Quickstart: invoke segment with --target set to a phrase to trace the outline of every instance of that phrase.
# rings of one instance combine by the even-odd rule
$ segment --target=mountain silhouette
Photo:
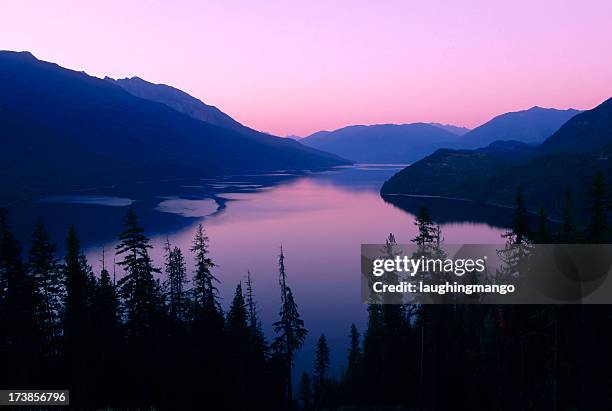
[[[155,84],[144,80],[138,77],[126,78],[116,80],[106,76],[104,80],[116,84],[133,95],[145,99],[162,103],[176,110],[193,118],[221,127],[232,129],[241,132],[246,133],[257,132],[240,123],[214,106],[209,105],[181,90],[165,84]]]
[[[581,112],[573,109],[561,110],[534,106],[527,110],[506,113],[495,117],[489,121],[482,125],[465,134],[463,138],[452,148],[474,148],[485,147],[495,141],[506,140],[512,140],[534,145],[539,144],[549,137],[571,118]]]
[[[523,188],[528,206],[534,211],[543,205],[551,216],[559,218],[562,208],[563,191],[567,186],[574,192],[577,210],[584,207],[585,192],[593,175],[598,171],[602,171],[608,184],[612,179],[612,162],[609,155],[612,149],[612,98],[594,108],[576,115],[571,118],[539,146],[531,146],[518,142],[496,142],[485,148],[470,150],[441,149],[397,173],[382,186],[381,193],[385,196],[392,194],[425,195],[459,198],[511,206],[518,186]]]
[[[612,97],[598,106],[591,110],[586,111],[574,117],[566,123],[540,146],[539,150],[542,155],[563,152],[586,153],[600,150],[605,151],[604,156],[608,152],[610,144],[612,140]]]
[[[437,123],[433,122],[435,123],[427,123],[433,126],[438,127],[450,132],[451,133],[460,136],[462,136],[471,131],[469,128],[457,126],[449,124],[445,124]]]
[[[449,146],[456,143],[460,137],[440,127],[424,123],[414,123],[410,124],[401,124],[357,125],[345,127],[334,131],[320,131],[302,139],[301,143],[315,148],[333,153],[345,158],[364,163],[410,163],[417,160],[439,148]]]
[[[2,186],[0,202],[56,191],[118,183],[125,180],[160,179],[207,176],[229,173],[285,169],[312,169],[349,163],[339,157],[304,146],[295,141],[258,133],[253,138],[231,128],[221,127],[193,118],[166,105],[134,96],[121,87],[104,80],[39,60],[27,52],[0,51],[0,163]]]

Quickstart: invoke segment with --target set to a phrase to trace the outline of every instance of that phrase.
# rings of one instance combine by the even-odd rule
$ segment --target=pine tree
[[[199,224],[190,250],[195,254],[196,269],[194,277],[194,302],[196,309],[196,316],[204,316],[209,315],[213,317],[218,317],[221,311],[218,299],[218,291],[215,284],[219,282],[217,278],[212,274],[212,269],[216,266],[209,255],[209,239],[206,234],[202,225],[203,224]]]
[[[293,402],[292,389],[292,381],[291,372],[294,361],[296,351],[300,349],[303,344],[308,331],[304,326],[304,322],[301,318],[291,290],[287,283],[287,277],[284,262],[284,254],[281,246],[281,252],[279,256],[279,282],[281,289],[281,300],[280,319],[273,324],[274,330],[278,334],[273,344],[275,351],[284,359],[286,368],[286,377],[287,387],[286,392],[287,408],[291,407]]]
[[[266,362],[267,356],[267,344],[257,310],[257,306],[255,299],[253,285],[250,272],[247,273],[245,302],[247,315],[248,337],[245,343],[248,348],[248,362],[247,377],[248,385],[247,389],[249,399],[252,404],[265,404],[269,401],[266,395],[267,388],[260,378],[261,375],[269,373]]]
[[[32,235],[28,263],[28,270],[36,291],[39,304],[38,311],[38,316],[41,320],[41,326],[47,345],[47,354],[52,355],[57,354],[58,346],[58,340],[61,330],[61,315],[63,296],[63,279],[61,265],[55,254],[57,250],[45,228],[42,221],[38,221]]]
[[[325,400],[325,395],[327,380],[327,374],[330,363],[330,357],[329,359],[330,351],[325,337],[322,333],[318,341],[315,353],[314,376],[314,383],[315,401],[318,407],[320,408]]]
[[[90,286],[89,269],[82,253],[79,240],[74,227],[70,227],[65,246],[66,250],[63,269],[64,269],[65,287],[66,291],[64,305],[64,336],[66,341],[67,349],[72,349],[76,350],[81,343],[86,329],[90,323]]]
[[[65,244],[66,251],[64,261],[65,294],[64,309],[64,347],[67,367],[69,374],[70,387],[80,394],[74,399],[76,403],[83,403],[91,393],[91,381],[86,377],[90,371],[88,367],[92,354],[90,347],[94,339],[92,332],[92,287],[90,274],[91,270],[82,252],[75,228],[71,226]]]
[[[522,187],[518,187],[516,192],[514,213],[511,225],[511,230],[503,235],[507,238],[509,243],[518,245],[527,243],[530,235],[531,234],[529,224],[529,215],[525,203],[524,195]]]
[[[351,324],[349,337],[350,341],[347,365],[347,375],[350,379],[354,379],[356,373],[361,362],[362,354],[360,343],[360,335],[355,324]]]
[[[266,344],[265,337],[263,333],[261,322],[259,319],[258,314],[257,305],[255,301],[253,286],[250,271],[248,271],[246,283],[247,289],[245,302],[247,310],[247,320],[251,339],[256,346],[261,350],[262,354],[265,354]]]
[[[303,372],[300,378],[298,389],[299,398],[301,402],[302,406],[302,410],[307,411],[312,410],[313,395],[310,378],[307,372]]]
[[[167,297],[170,317],[176,321],[182,321],[186,319],[187,311],[188,299],[186,294],[185,287],[188,282],[186,275],[186,265],[184,257],[180,248],[176,247],[172,248],[168,240],[167,241],[165,247],[166,254],[165,271],[167,277],[163,287],[167,290]]]
[[[564,198],[563,215],[561,229],[559,235],[559,243],[571,244],[579,242],[579,236],[578,231],[574,217],[574,210],[571,189],[568,187],[566,187],[564,193]]]
[[[21,258],[21,247],[9,228],[5,212],[0,210],[0,283],[0,351],[0,386],[13,386],[28,387],[40,360],[40,347],[43,343],[38,325],[40,320],[36,315],[38,303],[35,288],[31,280],[26,274],[26,269]]]
[[[360,343],[360,335],[355,324],[351,324],[349,336],[349,345],[347,363],[347,367],[344,376],[343,382],[345,389],[345,395],[353,403],[358,403],[362,395],[360,389],[362,376],[363,354]]]
[[[228,332],[240,338],[246,338],[248,332],[247,317],[247,312],[242,290],[242,286],[240,282],[236,287],[234,295],[226,320],[226,325]]]
[[[96,282],[93,300],[92,313],[93,322],[95,326],[92,334],[92,341],[88,349],[94,353],[93,360],[90,366],[90,378],[96,388],[96,393],[91,400],[101,405],[111,404],[116,399],[117,389],[116,391],[117,380],[116,376],[120,355],[121,337],[119,315],[119,302],[117,294],[109,273],[103,264],[99,279]]]
[[[510,230],[502,235],[506,240],[505,248],[496,251],[503,264],[496,271],[497,280],[511,282],[522,281],[527,268],[527,256],[530,251],[530,239],[531,233],[529,225],[529,218],[527,209],[526,209],[524,196],[522,188],[518,186],[516,195],[514,212]]]
[[[423,204],[420,208],[414,224],[417,226],[418,232],[417,236],[410,241],[415,242],[420,248],[424,249],[430,246],[436,242],[435,231],[435,227],[432,219],[429,213],[427,206]]]
[[[382,305],[374,304],[369,304],[367,308],[368,314],[368,319],[367,326],[363,341],[363,355],[364,375],[366,375],[368,380],[368,389],[364,394],[369,402],[376,402],[384,393],[384,383],[383,366],[384,356],[383,352],[384,344],[384,335],[383,314]]]
[[[547,220],[544,209],[542,206],[539,211],[538,218],[538,230],[536,236],[536,242],[540,244],[549,244],[551,240],[548,230],[547,225]]]
[[[96,329],[105,331],[98,333],[106,336],[118,333],[119,321],[119,303],[117,294],[109,273],[104,267],[101,271],[99,280],[98,280],[94,296],[93,305]]]
[[[58,340],[61,330],[61,314],[64,289],[64,281],[60,263],[55,255],[57,248],[46,231],[42,221],[37,221],[32,237],[28,261],[28,272],[34,284],[40,305],[38,316],[41,320],[41,327],[47,343],[48,354],[52,355],[57,354],[58,346]]]
[[[134,337],[141,337],[148,333],[154,325],[153,321],[157,315],[158,305],[161,298],[158,294],[158,287],[152,275],[161,271],[154,267],[148,252],[152,247],[142,228],[138,224],[137,216],[133,211],[129,211],[124,224],[124,230],[119,236],[120,243],[116,246],[116,255],[123,259],[116,264],[123,268],[125,274],[117,283],[118,292],[123,301],[123,306],[127,317],[128,333]]]
[[[608,207],[607,189],[603,173],[598,170],[593,177],[587,195],[587,210],[589,214],[586,228],[585,239],[588,243],[597,244],[607,243],[609,238],[609,228],[607,219]]]
[[[241,283],[239,283],[236,288],[233,300],[227,315],[226,324],[226,328],[229,338],[230,365],[229,369],[232,376],[232,380],[233,394],[230,400],[234,406],[231,408],[238,409],[247,409],[248,400],[247,389],[247,371],[249,359],[247,350],[248,348],[248,337],[249,329],[247,323],[247,312],[243,296]]]

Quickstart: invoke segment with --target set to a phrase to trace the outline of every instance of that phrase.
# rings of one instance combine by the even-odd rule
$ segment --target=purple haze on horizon
[[[267,1],[265,5],[247,1],[118,2],[113,0],[95,3],[70,1],[42,2],[8,0],[0,7],[0,49],[28,50],[39,58],[100,77],[107,75],[116,78],[138,76],[152,82],[171,84],[217,107],[248,126],[280,135],[296,134],[303,136],[322,129],[332,130],[350,124],[429,122],[448,123],[473,128],[500,113],[525,109],[534,106],[589,109],[612,95],[612,27],[609,23],[612,7],[609,0],[492,2],[484,0],[444,2],[386,1],[373,6],[367,1],[309,2]]]

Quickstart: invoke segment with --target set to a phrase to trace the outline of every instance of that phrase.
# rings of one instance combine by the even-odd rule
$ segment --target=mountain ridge
[[[344,159],[303,146],[292,140],[269,136],[246,137],[237,131],[216,126],[193,118],[177,111],[164,104],[140,98],[107,81],[37,59],[30,53],[0,51],[0,125],[0,163],[2,190],[0,201],[8,201],[48,192],[81,188],[85,186],[109,184],[127,180],[205,176],[241,172],[267,171],[281,169],[319,169],[349,163]]]
[[[551,217],[560,217],[563,206],[562,202],[564,189],[568,186],[575,194],[575,207],[580,208],[585,206],[585,191],[597,170],[603,172],[608,185],[612,182],[612,162],[606,154],[612,149],[612,98],[592,109],[573,116],[539,146],[531,146],[527,144],[470,149],[441,149],[397,173],[382,185],[381,194],[388,201],[393,202],[393,194],[426,195],[460,198],[481,202],[512,206],[517,187],[523,188],[527,204],[533,211],[543,206]]]
[[[553,108],[543,108],[536,105],[528,109],[504,113],[496,116],[465,134],[456,146],[451,148],[475,148],[484,147],[495,141],[502,140],[515,140],[530,144],[539,144],[549,137],[571,118],[581,112],[579,110],[571,109],[562,110]]]
[[[430,153],[433,149],[451,144],[461,137],[441,128],[425,123],[411,123],[405,124],[350,125],[333,131],[320,131],[302,139],[301,143],[321,150],[328,151],[345,158],[366,163],[378,162],[389,163],[408,163],[417,160]]]

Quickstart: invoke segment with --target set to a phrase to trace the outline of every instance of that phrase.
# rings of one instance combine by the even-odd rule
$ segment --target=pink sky
[[[0,49],[29,50],[42,59],[98,76],[124,77],[136,75],[153,82],[171,84],[217,107],[249,126],[280,135],[305,135],[321,129],[333,129],[352,124],[427,122],[432,121],[474,127],[501,113],[528,108],[534,105],[561,108],[591,108],[612,95],[612,0],[573,1],[456,1],[235,1],[52,1],[3,0],[0,6]]]

